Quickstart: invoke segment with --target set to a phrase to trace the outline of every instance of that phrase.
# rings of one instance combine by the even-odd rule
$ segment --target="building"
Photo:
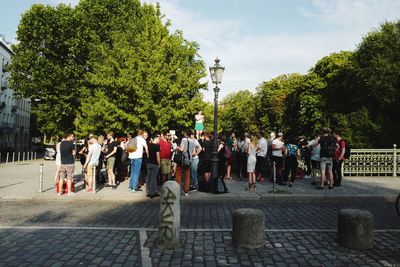
[[[1,66],[0,71],[0,82],[1,86],[0,95],[0,150],[9,150],[25,152],[23,151],[29,151],[31,143],[30,140],[30,127],[31,105],[30,99],[24,98],[25,99],[20,99],[15,96],[13,89],[9,88],[8,78],[10,74],[7,69],[8,65],[10,64],[13,53],[8,43],[5,39],[3,35],[0,35],[0,62]]]

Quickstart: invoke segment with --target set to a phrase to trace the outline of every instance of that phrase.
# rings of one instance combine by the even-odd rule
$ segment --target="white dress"
[[[250,143],[248,152],[247,167],[247,172],[253,172],[255,171],[256,161],[256,151],[257,147]]]

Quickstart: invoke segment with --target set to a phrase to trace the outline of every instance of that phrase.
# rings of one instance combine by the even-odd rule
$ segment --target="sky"
[[[220,98],[239,90],[247,89],[254,92],[259,84],[282,74],[295,73],[305,74],[319,59],[332,53],[346,50],[353,51],[368,32],[379,29],[379,25],[387,21],[396,21],[400,19],[400,0],[143,0],[149,3],[160,3],[162,12],[171,22],[171,33],[177,29],[182,30],[184,36],[187,40],[197,42],[200,47],[199,55],[208,67],[213,65],[216,57],[221,60],[220,64],[226,68],[221,85]],[[79,0],[21,0],[15,1],[3,0],[0,6],[0,34],[4,34],[8,41],[15,42],[15,33],[22,13],[34,3],[40,3],[54,5],[61,3],[76,5]],[[213,101],[213,86],[209,75],[204,79],[209,82],[208,90],[203,92],[205,100]]]

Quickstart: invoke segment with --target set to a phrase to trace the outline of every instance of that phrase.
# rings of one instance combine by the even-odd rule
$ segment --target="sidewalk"
[[[227,180],[227,185],[230,193],[217,195],[208,193],[198,192],[190,192],[188,197],[182,197],[182,201],[202,200],[200,201],[217,199],[224,200],[264,200],[283,199],[303,200],[312,199],[316,200],[333,199],[358,199],[360,198],[394,200],[400,192],[400,177],[345,177],[341,188],[336,188],[333,190],[316,190],[308,179],[300,180],[296,180],[293,187],[283,186],[276,186],[280,193],[271,193],[272,189],[272,185],[269,181],[263,184],[257,184],[257,188],[256,192],[249,192],[245,190],[246,186],[246,181]],[[54,183],[54,179],[55,165],[54,161],[37,160],[5,165],[4,163],[0,167],[0,199],[5,200],[42,199],[46,200],[59,199],[80,199],[103,200],[139,201],[147,199],[145,195],[145,190],[142,192],[132,193],[128,191],[128,184],[126,181],[121,183],[115,191],[110,188],[99,188],[96,194],[84,192],[82,180],[76,184],[76,195],[71,197],[65,196],[57,197],[55,192]],[[39,193],[39,172],[41,163],[43,163],[44,179],[43,193]],[[76,170],[78,174],[81,172],[81,167],[78,161],[76,164]]]

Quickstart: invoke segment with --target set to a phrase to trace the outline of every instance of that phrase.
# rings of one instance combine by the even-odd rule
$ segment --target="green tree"
[[[220,104],[221,108],[220,117],[220,124],[222,132],[226,134],[232,131],[234,131],[240,134],[244,133],[245,131],[252,132],[256,132],[258,129],[256,122],[255,113],[257,102],[254,95],[250,91],[246,90],[242,90],[237,92],[229,94],[222,100]]]
[[[76,54],[77,49],[75,39],[75,30],[79,24],[71,7],[61,4],[55,7],[40,5],[34,5],[24,14],[18,27],[17,36],[19,43],[12,47],[14,54],[10,68],[11,76],[11,86],[19,95],[33,99],[33,111],[37,117],[39,127],[44,133],[55,134],[73,128],[73,121],[80,104],[80,98],[85,97],[86,92],[82,90],[84,67],[80,64]]]

